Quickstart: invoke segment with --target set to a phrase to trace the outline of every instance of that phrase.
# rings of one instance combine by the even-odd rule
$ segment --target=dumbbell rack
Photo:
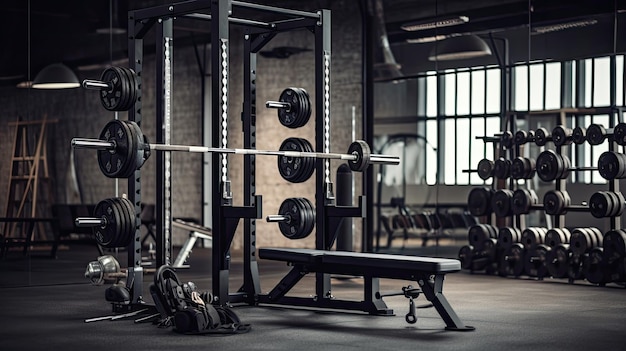
[[[521,155],[521,146],[514,142],[511,144],[509,139],[512,133],[504,132],[494,137],[484,137],[483,140],[493,142],[500,145],[494,146],[494,149],[505,155],[508,150],[510,159]],[[617,146],[613,140],[612,131],[615,128],[616,118],[609,118],[610,124],[606,135],[602,135],[602,141],[609,141],[609,151],[614,152]],[[505,225],[508,220],[514,220],[513,228],[520,228],[524,227],[524,215],[515,214],[509,218],[500,218],[500,222]],[[621,215],[609,216],[611,231],[619,230],[621,227]],[[553,228],[565,228],[565,215],[555,215]],[[607,180],[609,191],[614,192],[619,192],[619,179]],[[589,208],[581,205],[569,205],[566,210],[574,212],[589,212]],[[566,191],[567,182],[566,179],[556,179],[555,184],[555,190],[562,191]],[[517,185],[516,181],[511,178],[508,183],[507,189],[514,189]],[[461,257],[468,254],[468,247],[463,247],[458,255]],[[492,186],[495,187],[503,183],[495,177]],[[555,151],[559,156],[562,151],[560,146],[555,144]],[[491,223],[493,219],[493,214],[488,217],[487,222]],[[540,209],[540,206],[532,206],[532,209]],[[472,264],[468,268],[474,271],[474,265]],[[511,125],[511,129],[515,128],[512,120]],[[570,278],[568,282],[572,283],[574,279]],[[564,124],[564,119],[559,123]],[[611,116],[616,115],[612,111]],[[552,142],[551,136],[548,142]],[[601,281],[600,285],[606,284]],[[508,143],[506,147],[504,145]]]

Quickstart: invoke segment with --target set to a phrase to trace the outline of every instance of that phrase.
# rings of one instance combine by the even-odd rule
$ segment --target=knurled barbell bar
[[[87,89],[100,91],[100,96],[101,102],[104,108],[111,111],[125,111],[131,109],[136,101],[138,96],[137,92],[139,85],[135,72],[129,68],[113,66],[104,70],[99,80],[84,80],[82,86]]]
[[[311,115],[311,105],[309,95],[304,89],[300,88],[291,87],[284,90],[281,94],[278,101],[266,101],[266,108],[274,108],[278,109],[278,119],[283,126],[290,128],[298,128],[306,125]]]
[[[266,217],[266,222],[277,222],[281,233],[288,239],[299,239],[306,238],[312,231],[316,221],[314,208],[311,202],[305,198],[286,198],[279,207],[278,215],[270,215]]]
[[[130,177],[136,169],[140,168],[147,158],[151,150],[162,151],[172,151],[202,153],[219,153],[249,155],[259,155],[312,158],[317,159],[337,159],[347,161],[351,170],[362,172],[371,164],[377,164],[396,165],[400,163],[400,158],[392,155],[371,154],[370,147],[365,141],[359,140],[355,141],[350,145],[346,154],[296,151],[285,150],[281,151],[229,148],[223,148],[200,146],[155,144],[147,143],[145,137],[136,123],[131,121],[113,120],[107,124],[101,133],[100,139],[73,138],[71,143],[74,148],[86,148],[98,150],[98,161],[101,169],[106,176],[113,178],[119,178]]]

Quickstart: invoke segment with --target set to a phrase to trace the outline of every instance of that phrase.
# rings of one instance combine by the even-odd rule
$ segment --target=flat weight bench
[[[173,267],[176,268],[189,268],[189,265],[184,264],[191,252],[198,238],[208,240],[212,242],[211,229],[194,223],[181,220],[182,219],[174,219],[172,223],[172,227],[184,230],[189,231],[189,237],[181,248],[181,249],[174,262]]]
[[[433,305],[446,324],[446,330],[465,331],[474,330],[474,328],[463,324],[443,294],[442,290],[445,273],[457,272],[461,270],[460,261],[453,259],[408,256],[400,255],[317,250],[310,249],[268,248],[259,248],[258,253],[260,258],[287,262],[293,266],[292,270],[267,296],[267,302],[277,302],[288,297],[284,295],[306,274],[310,272],[363,276],[367,281],[374,282],[370,285],[374,290],[378,290],[378,278],[384,278],[417,281],[424,295]],[[371,303],[341,304],[334,305],[321,303],[320,307],[346,307],[350,309],[360,309],[371,314],[380,314],[386,307],[378,291],[369,291],[366,282],[365,293],[366,300],[372,298]],[[294,301],[286,298],[285,302]]]

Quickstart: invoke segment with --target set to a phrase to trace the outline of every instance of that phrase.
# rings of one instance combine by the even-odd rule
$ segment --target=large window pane
[[[472,80],[472,95],[471,97],[472,103],[471,114],[483,114],[485,111],[485,70],[480,70],[471,72]]]
[[[604,57],[602,58],[596,58],[594,65],[594,82],[593,105],[597,107],[598,106],[610,106],[610,61],[609,57]]]
[[[544,110],[544,66],[541,64],[530,65],[530,110]]]
[[[433,75],[429,75],[426,80],[426,115],[429,117],[437,117],[437,77]]]
[[[447,118],[444,122],[445,134],[446,137],[444,141],[445,145],[445,154],[439,154],[443,158],[444,172],[444,183],[450,185],[456,184],[455,176],[456,164],[458,160],[455,148],[455,142],[456,132],[455,119],[451,118]]]
[[[546,85],[545,98],[546,104],[545,109],[551,110],[552,109],[559,109],[561,106],[561,63],[548,63],[545,68],[546,70]]]
[[[457,167],[456,172],[457,184],[468,184],[469,180],[468,173],[462,171],[472,168],[470,165],[470,159],[473,145],[470,145],[471,142],[470,137],[470,123],[468,118],[458,118],[456,128],[457,132],[456,141],[456,160],[457,158],[456,167]]]
[[[482,117],[472,117],[471,120],[470,142],[471,144],[470,167],[468,168],[476,169],[480,160],[485,158],[485,143],[480,139],[476,138],[484,136],[485,124],[485,119]],[[479,177],[477,173],[470,173],[470,184],[482,184],[483,180]]]
[[[445,81],[445,94],[444,98],[445,108],[445,116],[451,116],[456,115],[456,74],[452,73],[446,74],[444,79]]]
[[[470,72],[459,72],[457,75],[457,115],[470,115]]]
[[[500,98],[501,94],[500,83],[500,69],[489,69],[486,73],[487,95],[487,100],[486,113],[496,113],[500,112]]]
[[[528,104],[528,77],[527,75],[528,69],[526,65],[516,66],[514,70],[515,82],[515,86],[514,90],[515,94],[514,99],[514,109],[518,111],[527,111],[529,107]]]
[[[426,169],[426,180],[427,184],[432,185],[437,183],[437,160],[438,154],[436,150],[432,150],[431,148],[427,148],[425,165]],[[431,119],[426,122],[426,136],[429,141],[432,145],[438,145],[438,135],[437,120]]]

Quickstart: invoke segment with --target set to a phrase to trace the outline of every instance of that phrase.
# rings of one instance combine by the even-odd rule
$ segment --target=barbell
[[[357,140],[351,143],[346,154],[282,150],[277,151],[236,148],[223,148],[200,146],[157,144],[148,143],[146,138],[137,124],[132,121],[113,120],[107,124],[101,133],[99,139],[73,138],[71,142],[72,147],[94,149],[98,150],[98,163],[105,176],[112,178],[126,178],[131,176],[135,170],[140,168],[149,156],[151,151],[165,151],[203,153],[216,153],[250,155],[260,155],[286,157],[300,157],[316,159],[332,159],[345,160],[352,171],[362,172],[371,164],[399,165],[400,161],[399,157],[390,155],[372,154],[369,146],[365,141]]]

